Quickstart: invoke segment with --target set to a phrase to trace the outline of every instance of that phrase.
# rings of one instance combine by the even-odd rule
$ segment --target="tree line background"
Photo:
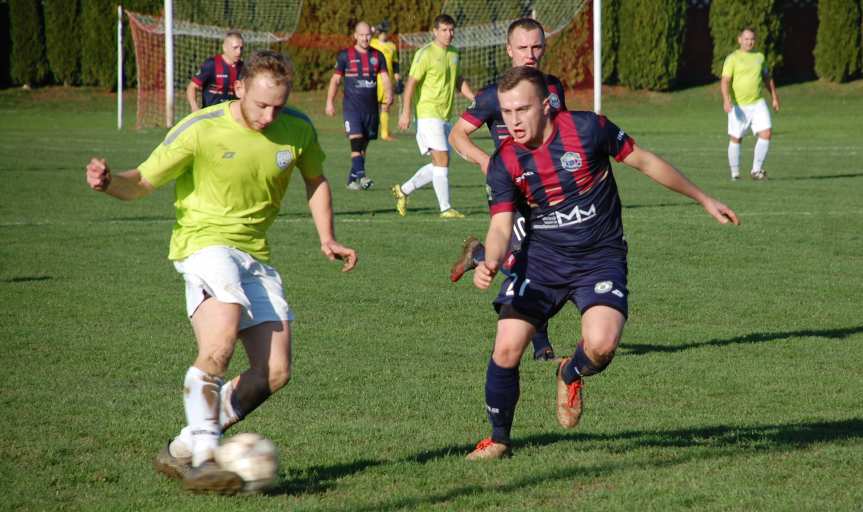
[[[636,89],[664,90],[713,81],[719,75],[724,57],[737,47],[736,36],[743,26],[753,27],[758,33],[758,49],[766,54],[768,63],[780,83],[818,78],[839,83],[861,77],[863,62],[861,43],[863,0],[603,0],[603,83],[624,85]],[[116,0],[0,0],[0,86],[64,84],[94,86],[110,89],[116,87]],[[359,19],[376,23],[387,17],[395,34],[430,30],[433,18],[442,9],[444,0],[411,0],[411,10],[404,9],[404,0],[358,0],[351,2],[328,0],[305,0],[297,32],[281,50],[292,55],[299,71],[296,87],[306,90],[324,87],[330,75],[336,48],[349,45],[353,26]],[[543,69],[560,77],[567,87],[578,87],[592,81],[590,45],[592,21],[590,9],[586,7],[564,32],[550,40]],[[126,26],[124,57],[125,84],[135,86],[134,48]],[[124,0],[123,9],[149,14],[160,14],[163,0]]]

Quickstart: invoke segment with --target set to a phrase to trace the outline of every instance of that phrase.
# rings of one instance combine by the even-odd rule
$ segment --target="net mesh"
[[[522,17],[531,17],[542,23],[548,41],[566,28],[585,7],[587,2],[582,0],[447,0],[442,12],[453,17],[456,22],[456,28],[453,46],[459,49],[462,75],[475,91],[497,80],[501,73],[512,65],[505,48],[507,28],[511,22]],[[401,62],[410,63],[416,50],[432,40],[431,32],[399,34],[399,49]],[[469,102],[463,97],[457,94],[455,112],[463,111]]]
[[[258,49],[270,48],[288,40],[297,27],[302,7],[302,0],[175,0],[173,17],[174,49],[174,118],[166,121],[165,104],[166,91],[165,76],[165,31],[164,18],[127,11],[134,45],[138,76],[137,109],[136,126],[140,128],[171,125],[189,113],[190,108],[185,98],[186,87],[205,59],[221,53],[224,34],[230,30],[240,31],[244,38],[245,56]]]

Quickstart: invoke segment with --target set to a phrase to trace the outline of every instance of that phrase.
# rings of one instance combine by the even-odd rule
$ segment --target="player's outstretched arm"
[[[739,226],[740,222],[734,211],[719,201],[708,195],[665,160],[651,152],[634,145],[633,150],[622,162],[642,172],[653,180],[669,189],[691,198],[701,204],[705,210],[719,222],[723,224],[732,223]]]
[[[470,134],[479,129],[464,119],[459,119],[452,128],[448,139],[450,143],[459,155],[469,162],[474,163],[479,165],[484,175],[487,174],[490,156],[478,146],[470,139]]]
[[[499,212],[492,216],[485,242],[486,249],[485,260],[478,265],[474,274],[474,285],[480,289],[487,289],[493,281],[506,255],[512,234],[513,212]]]
[[[357,265],[357,255],[355,250],[341,244],[335,239],[334,230],[331,191],[328,180],[322,175],[309,178],[304,177],[309,207],[320,241],[321,250],[327,258],[333,260],[343,260],[342,272],[349,272]]]
[[[85,176],[89,187],[95,191],[102,192],[122,200],[129,201],[149,195],[155,188],[144,178],[136,168],[113,176],[105,159],[93,157],[86,167]]]

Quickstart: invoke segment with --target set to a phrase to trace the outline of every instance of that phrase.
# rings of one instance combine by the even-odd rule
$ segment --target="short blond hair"
[[[292,62],[289,57],[279,52],[271,50],[257,50],[246,63],[244,67],[242,79],[248,84],[257,76],[263,74],[268,74],[273,80],[279,84],[292,84],[294,71]]]

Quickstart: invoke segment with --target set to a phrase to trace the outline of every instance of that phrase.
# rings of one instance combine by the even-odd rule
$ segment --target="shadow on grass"
[[[719,425],[673,430],[634,430],[617,433],[544,433],[515,440],[513,447],[517,458],[520,449],[549,446],[563,442],[576,442],[581,450],[605,450],[612,453],[621,453],[646,447],[661,448],[687,448],[698,449],[685,452],[672,450],[667,457],[649,457],[649,461],[630,461],[570,466],[556,466],[552,471],[531,473],[532,476],[497,484],[463,486],[440,494],[412,497],[358,507],[350,506],[353,511],[395,510],[442,503],[460,497],[487,492],[502,493],[521,491],[525,488],[544,484],[551,480],[570,479],[577,475],[587,478],[595,478],[616,472],[640,467],[645,469],[674,466],[696,460],[747,454],[757,451],[768,452],[804,449],[813,444],[863,439],[863,419],[853,418],[844,420],[753,426]],[[307,468],[299,478],[289,478],[266,493],[272,496],[283,495],[322,494],[331,489],[339,479],[358,473],[370,468],[392,464],[415,463],[423,464],[453,457],[462,458],[472,449],[472,445],[451,445],[434,450],[420,452],[397,461],[375,460],[360,460],[352,463]]]
[[[784,177],[780,176],[775,178],[771,176],[769,181],[778,181],[807,180],[839,179],[846,178],[858,178],[863,177],[863,173],[843,173],[845,174],[823,175],[818,175],[793,177]]]
[[[280,485],[268,490],[266,494],[271,496],[286,495],[315,494],[323,494],[333,486],[340,479],[386,463],[386,461],[366,460],[359,460],[354,462],[329,466],[314,466],[304,470],[302,476],[298,477],[288,474],[286,480],[282,481]]]
[[[585,459],[583,464],[556,464],[548,471],[536,471],[522,477],[501,482],[498,478],[485,484],[471,484],[421,496],[414,496],[360,506],[350,506],[351,511],[401,510],[425,506],[446,504],[454,499],[487,493],[523,493],[526,488],[546,486],[552,480],[592,480],[621,471],[641,468],[647,470],[668,467],[720,457],[749,456],[753,450],[766,452],[773,451],[779,452],[804,448],[816,443],[863,439],[863,419],[853,418],[848,420],[801,423],[783,425],[737,426],[722,425],[667,431],[632,431],[615,434],[543,434],[529,437],[515,442],[516,458],[520,447],[549,445],[572,440],[587,445],[580,448],[598,448],[591,443],[603,445],[612,444],[611,451],[622,452],[645,447],[674,448],[696,448],[685,452],[673,450],[663,457],[648,457],[633,461],[591,463],[593,459]],[[450,447],[433,452],[444,458],[462,447]],[[431,461],[424,453],[407,459]]]
[[[768,342],[798,337],[811,337],[831,339],[844,339],[856,334],[863,333],[863,325],[853,327],[817,330],[807,329],[794,331],[759,333],[753,333],[726,339],[714,339],[700,342],[682,343],[670,345],[642,344],[622,342],[620,356],[633,355],[640,355],[655,352],[670,353],[679,352],[691,349],[705,347],[719,347],[737,344],[750,344]]]
[[[20,277],[16,277],[8,278],[0,280],[0,282],[9,283],[36,282],[41,281],[46,281],[54,278],[50,276],[22,276]]]

